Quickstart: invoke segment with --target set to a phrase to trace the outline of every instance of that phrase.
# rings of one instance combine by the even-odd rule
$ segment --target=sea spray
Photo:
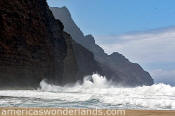
[[[62,91],[67,92],[82,92],[80,91],[87,89],[85,90],[91,89],[97,88],[96,89],[100,88],[98,89],[103,88],[108,88],[112,87],[112,85],[111,81],[107,81],[106,77],[101,76],[98,74],[94,74],[89,76],[84,77],[83,82],[81,85],[79,82],[78,82],[73,85],[71,83],[70,85],[68,84],[64,86],[59,86],[48,84],[45,80],[41,81],[40,86],[41,87],[40,90],[45,91],[60,92]]]
[[[61,107],[66,108],[64,107],[79,108],[111,108],[134,109],[166,109],[175,110],[175,88],[169,85],[161,84],[155,84],[151,86],[145,86],[132,88],[126,87],[121,87],[112,85],[106,78],[97,74],[93,74],[95,75],[85,77],[83,83],[81,84],[77,82],[75,85],[69,85],[61,86],[51,85],[43,81],[40,83],[41,87],[37,90],[0,90],[0,95],[1,97],[0,102],[0,106],[9,106],[40,107]]]

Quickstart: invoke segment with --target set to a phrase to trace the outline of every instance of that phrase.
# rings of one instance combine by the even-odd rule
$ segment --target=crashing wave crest
[[[132,88],[127,87],[127,88],[112,85],[111,82],[108,82],[105,77],[101,76],[97,74],[93,74],[95,75],[85,77],[83,82],[82,84],[78,83],[72,86],[71,85],[61,86],[57,86],[48,84],[44,81],[43,80],[40,84],[41,88],[37,90],[0,90],[0,96],[3,96],[16,97],[16,99],[11,99],[3,98],[5,99],[0,99],[0,105],[4,104],[8,105],[10,103],[8,102],[16,104],[19,100],[18,105],[26,106],[29,107],[28,104],[40,107],[44,104],[46,108],[49,105],[57,107],[72,107],[97,108],[95,107],[102,108],[120,108],[133,109],[137,108],[144,109],[171,109],[175,110],[175,87],[169,86],[171,85],[159,84],[155,84],[151,86],[143,86]],[[26,102],[30,102],[25,104],[24,100],[20,99],[25,97],[26,98],[31,98]],[[50,100],[46,102],[45,101],[45,100]],[[37,99],[36,101],[34,100]]]

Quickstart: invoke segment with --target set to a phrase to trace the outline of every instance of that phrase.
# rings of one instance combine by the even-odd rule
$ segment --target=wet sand
[[[175,111],[165,111],[151,110],[147,111],[149,110],[129,110],[127,111],[126,112],[126,116],[175,116]]]

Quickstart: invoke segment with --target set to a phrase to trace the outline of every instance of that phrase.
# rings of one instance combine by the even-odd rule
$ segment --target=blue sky
[[[157,28],[170,26],[175,25],[175,6],[174,8],[175,1],[173,0],[48,0],[49,5],[52,6],[67,6],[70,11],[75,21],[83,31],[83,32],[87,34],[88,33],[99,35],[104,34],[119,34],[128,32],[133,31],[140,31]]]
[[[123,54],[133,62],[139,63],[145,70],[149,71],[157,83],[162,82],[170,84],[175,86],[175,55],[173,54],[175,49],[175,0],[48,0],[48,5],[58,7],[66,6],[70,10],[72,17],[76,23],[85,34],[92,34],[95,38],[97,43],[104,48],[106,52],[110,54],[115,51],[119,52]]]

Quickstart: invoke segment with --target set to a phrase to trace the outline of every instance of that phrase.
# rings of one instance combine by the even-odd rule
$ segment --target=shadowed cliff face
[[[76,42],[80,44],[84,47],[86,48],[94,54],[96,60],[101,67],[103,73],[109,80],[112,79],[116,84],[120,83],[120,84],[129,86],[146,85],[151,85],[153,84],[153,80],[148,72],[144,71],[138,64],[132,63],[122,55],[116,52],[110,55],[107,55],[101,47],[96,44],[93,36],[91,35],[84,36],[84,35],[82,32],[74,22],[72,19],[70,14],[67,8],[65,7],[61,8],[50,8],[52,11],[56,19],[58,19],[62,21],[65,27],[64,30],[69,33],[70,33],[72,37]]]
[[[76,81],[82,82],[84,76],[91,75],[94,73],[96,73],[103,74],[102,70],[99,64],[95,61],[94,56],[90,51],[83,47],[79,44],[75,42],[69,34],[65,33],[64,32],[64,36],[66,40],[67,48],[67,54],[65,59],[64,60],[64,74],[62,82],[62,84],[70,84],[78,82]]]
[[[64,25],[58,20],[55,20],[45,0],[1,0],[0,3],[0,71],[0,89],[9,88],[13,89],[24,88],[24,89],[29,88],[29,89],[38,87],[41,80],[46,79],[49,83],[62,85],[69,83],[74,83],[82,80],[84,76],[93,74],[95,72],[105,75],[110,79],[111,79],[118,83],[122,83],[130,85],[140,85],[145,84],[149,85],[152,84],[152,80],[149,74],[144,71],[139,65],[131,63],[125,58],[121,55],[117,53],[110,55],[105,54],[102,48],[95,44],[94,38],[90,35],[84,36],[83,34],[73,21],[67,9],[63,8],[57,15],[62,17],[61,20],[63,21]],[[64,29],[71,34],[71,36],[62,30]],[[75,40],[74,42],[72,38]]]
[[[102,71],[99,65],[95,60],[93,54],[83,47],[72,40],[71,36],[63,31],[64,27],[62,23],[58,20],[56,20],[49,9],[47,4],[45,0],[13,0],[15,1],[7,0],[1,0],[0,3],[0,67],[0,89],[7,89],[19,89],[23,88],[24,89],[28,88],[29,89],[38,87],[41,80],[45,79],[49,83],[62,85],[70,83],[74,83],[82,80],[84,76],[93,74],[93,72],[102,72]]]
[[[55,20],[52,14],[49,9],[45,0],[1,0],[0,3],[0,87],[8,88],[9,87],[24,87],[26,88],[37,87],[42,79],[46,79],[50,82],[57,83],[62,76],[63,72],[63,61],[66,55],[66,44],[63,35],[63,26],[61,22]]]

